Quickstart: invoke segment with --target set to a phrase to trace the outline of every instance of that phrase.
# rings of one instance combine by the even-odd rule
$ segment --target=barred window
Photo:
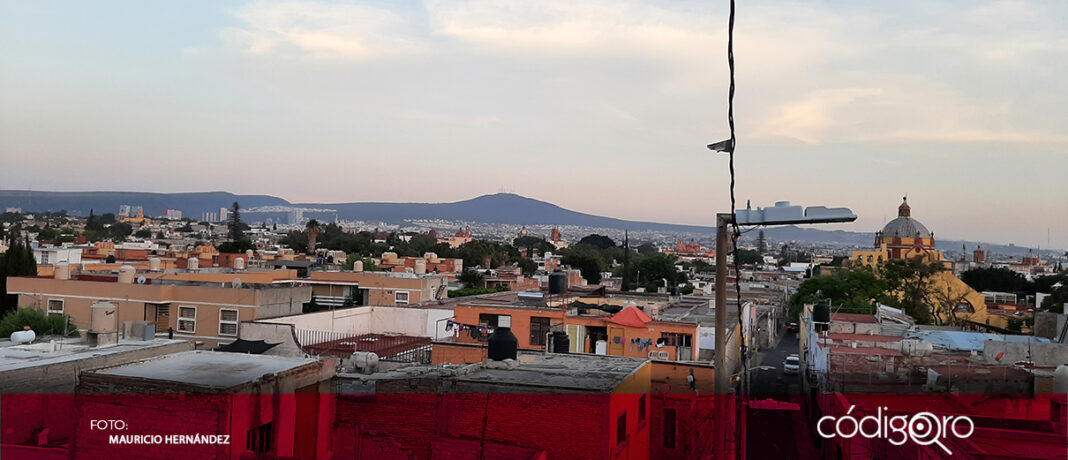
[[[185,333],[196,333],[196,307],[179,306],[178,323],[178,331]]]

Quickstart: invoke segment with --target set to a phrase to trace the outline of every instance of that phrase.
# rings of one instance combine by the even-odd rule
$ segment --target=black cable
[[[730,188],[730,197],[732,221],[731,248],[730,252],[733,256],[732,264],[735,271],[735,290],[738,313],[738,324],[743,378],[748,380],[747,347],[745,343],[745,337],[743,307],[740,292],[740,272],[738,258],[738,243],[741,233],[737,222],[735,189],[736,177],[734,164],[736,145],[736,133],[733,113],[735,90],[735,70],[733,48],[735,13],[735,0],[730,0],[727,53],[729,70],[728,122],[730,131],[729,158]]]

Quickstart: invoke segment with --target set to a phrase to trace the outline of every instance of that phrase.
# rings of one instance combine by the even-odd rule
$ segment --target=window
[[[64,300],[50,299],[47,306],[47,314],[64,314]]]
[[[219,335],[228,336],[236,336],[238,329],[238,310],[234,309],[220,309],[219,330]]]
[[[546,346],[546,337],[550,330],[550,318],[546,317],[531,317],[530,322],[530,344],[533,346]]]
[[[645,422],[646,418],[646,395],[642,394],[639,398],[638,403],[638,410],[637,421],[639,425],[644,422]]]
[[[622,445],[626,440],[626,435],[627,431],[626,427],[627,421],[626,413],[625,412],[619,416],[617,420],[616,433],[616,442],[617,447]]]
[[[490,332],[503,322],[508,322],[510,325],[510,316],[506,315],[488,314],[483,313],[479,315],[479,326],[486,327],[490,330],[486,334],[482,334],[477,328],[472,331],[472,337],[482,341],[487,341],[489,332]],[[501,321],[502,318],[507,318],[507,321]]]
[[[274,447],[274,435],[273,430],[274,426],[274,422],[272,421],[260,426],[252,429],[247,432],[246,443],[246,449],[259,454],[267,453],[272,451]]]
[[[673,408],[665,408],[664,411],[663,440],[663,445],[665,448],[672,449],[676,448],[676,419],[677,411]]]
[[[409,292],[405,291],[397,291],[395,294],[395,304],[409,304]]]
[[[190,307],[180,306],[178,314],[178,332],[189,333],[195,333],[196,329],[196,307]]]

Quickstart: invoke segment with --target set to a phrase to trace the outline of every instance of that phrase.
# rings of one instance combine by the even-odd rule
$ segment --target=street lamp
[[[852,222],[858,217],[848,208],[829,208],[821,206],[813,206],[806,209],[783,201],[771,207],[765,208],[738,210],[733,213],[717,213],[715,313],[715,353],[714,357],[716,402],[715,407],[714,442],[717,459],[723,458],[726,443],[725,430],[727,415],[728,373],[726,369],[726,286],[727,270],[725,249],[728,244],[728,225],[756,225],[760,226]],[[717,150],[714,145],[728,150],[733,148],[733,141],[723,141],[709,146],[710,149]],[[742,356],[743,363],[747,357]]]

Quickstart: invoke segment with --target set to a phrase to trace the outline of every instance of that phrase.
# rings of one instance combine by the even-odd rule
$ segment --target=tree
[[[152,235],[151,231],[148,229],[138,229],[133,235],[138,238],[150,238]]]
[[[583,278],[590,284],[598,284],[601,280],[601,273],[605,264],[596,246],[585,244],[577,244],[562,255],[561,262],[574,268],[579,269]]]
[[[659,252],[655,245],[648,243],[643,243],[636,248],[637,253],[643,255],[651,255],[656,254]]]
[[[9,295],[6,287],[8,277],[23,276],[37,276],[37,265],[32,252],[28,245],[25,245],[16,238],[12,238],[12,243],[5,253],[0,254],[0,303],[5,309],[14,308],[17,304],[17,296]]]
[[[122,222],[113,224],[106,229],[110,240],[117,242],[123,241],[128,237],[133,234],[133,228],[129,223]]]
[[[760,230],[758,234],[757,245],[757,251],[762,255],[767,252],[767,243],[764,231]]]
[[[876,275],[872,268],[865,266],[858,266],[841,269],[831,275],[813,277],[802,282],[797,291],[790,299],[791,315],[796,318],[803,305],[829,301],[836,311],[855,313],[873,313],[875,309],[875,303],[880,301],[886,296],[887,282]]]
[[[93,209],[91,209],[86,224],[85,229],[93,231],[99,231],[103,230],[103,225],[95,215]]]
[[[927,263],[920,259],[890,260],[880,266],[880,275],[888,283],[888,290],[896,294],[884,299],[887,304],[899,308],[922,324],[930,324],[934,320],[933,315],[936,309],[933,296],[937,289],[934,283],[934,277],[943,270],[942,265],[935,263]]]
[[[483,275],[476,270],[466,269],[458,276],[458,280],[463,283],[466,287],[470,288],[481,287],[483,280]]]
[[[1042,311],[1046,311],[1058,313],[1062,313],[1064,310],[1064,305],[1068,303],[1068,283],[1063,283],[1060,287],[1053,289],[1049,296],[1046,297],[1038,309]]]
[[[232,206],[228,220],[228,230],[231,241],[240,241],[246,239],[244,232],[245,225],[242,221],[240,215],[240,208],[239,203],[235,201]]]
[[[929,296],[929,301],[932,313],[931,318],[934,323],[938,325],[955,325],[967,319],[971,319],[971,314],[966,312],[974,310],[974,306],[971,306],[967,300],[967,296],[969,292],[967,288],[955,289],[951,286],[947,286],[946,289],[933,289]],[[963,318],[959,315],[968,313],[968,318]],[[961,306],[968,306],[967,310],[960,309]]]
[[[735,253],[736,262],[741,265],[749,265],[758,264],[763,262],[763,258],[760,252],[755,250],[739,249]]]
[[[9,337],[13,332],[22,331],[27,325],[39,336],[50,335],[71,336],[80,334],[67,315],[52,314],[46,315],[39,310],[32,308],[21,308],[9,312],[0,319],[0,336]]]
[[[522,258],[515,262],[521,270],[522,273],[527,276],[531,276],[535,274],[537,270],[538,265],[532,260],[528,258]]]
[[[1027,292],[1030,284],[1024,276],[1007,268],[1000,267],[998,268],[977,268],[968,270],[962,273],[960,279],[977,291],[1020,292]]]
[[[611,238],[597,234],[591,234],[580,239],[577,245],[589,245],[601,249],[611,248],[616,246],[614,242]]]
[[[306,225],[306,230],[308,238],[308,246],[307,251],[310,255],[315,252],[316,244],[316,240],[320,232],[320,226],[319,222],[315,219],[310,219]]]
[[[255,245],[250,240],[244,240],[240,241],[229,241],[219,244],[216,249],[220,253],[228,253],[232,254],[239,253],[244,253],[249,250],[255,251],[256,249]]]

